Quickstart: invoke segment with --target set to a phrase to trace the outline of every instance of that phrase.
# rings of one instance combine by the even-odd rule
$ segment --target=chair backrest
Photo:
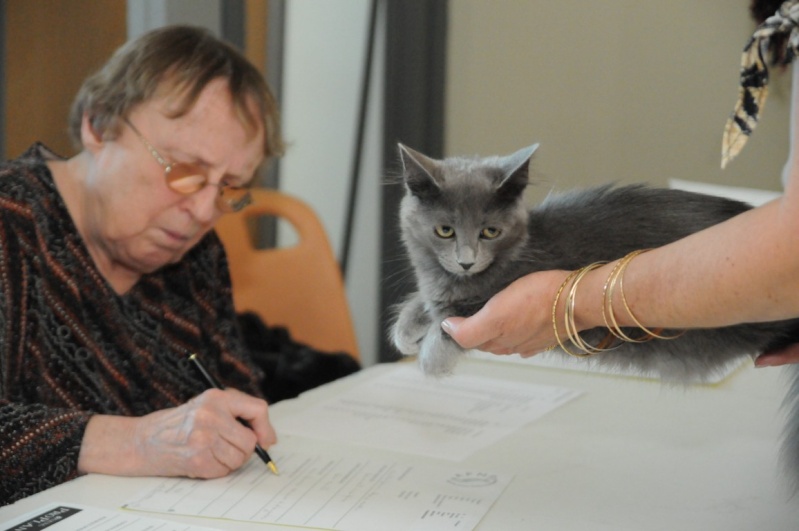
[[[342,276],[325,231],[314,211],[305,203],[296,198],[274,190],[254,189],[253,203],[242,211],[222,216],[216,226],[216,230],[225,247],[229,262],[235,307],[238,312],[251,311],[260,316],[269,326],[286,326],[293,339],[323,351],[344,351],[359,360],[358,346]],[[261,249],[255,247],[251,236],[249,219],[263,216],[272,216],[286,219],[295,229],[299,242],[289,247]]]

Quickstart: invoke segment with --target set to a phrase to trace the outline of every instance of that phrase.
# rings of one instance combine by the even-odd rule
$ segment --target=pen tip
[[[279,475],[279,472],[274,462],[270,461],[267,465],[271,471],[274,475]]]

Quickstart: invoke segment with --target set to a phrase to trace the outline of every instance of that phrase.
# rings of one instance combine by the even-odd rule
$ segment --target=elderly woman
[[[225,253],[212,228],[218,217],[247,205],[249,185],[259,165],[282,150],[274,101],[260,73],[237,51],[200,28],[170,27],[154,31],[124,45],[99,72],[86,80],[73,105],[69,129],[81,152],[64,160],[39,143],[0,169],[0,504],[7,503],[86,473],[211,477],[223,476],[246,462],[257,444],[267,447],[276,441],[259,388],[262,373],[247,357],[237,331]],[[186,359],[195,351],[228,390],[210,390]],[[236,420],[248,420],[251,430]]]

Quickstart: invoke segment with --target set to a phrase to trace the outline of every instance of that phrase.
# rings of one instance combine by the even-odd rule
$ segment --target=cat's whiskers
[[[406,285],[415,285],[415,274],[414,269],[410,263],[406,258],[402,258],[401,260],[406,263],[404,268],[395,270],[384,278],[387,286],[392,289]],[[393,260],[384,260],[385,263],[401,261],[399,259],[395,259]],[[406,281],[411,278],[411,283]]]

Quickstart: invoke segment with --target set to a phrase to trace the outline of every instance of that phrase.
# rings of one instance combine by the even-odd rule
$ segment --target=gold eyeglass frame
[[[252,202],[252,196],[249,190],[240,188],[234,188],[219,184],[214,184],[209,182],[207,174],[197,166],[185,163],[175,162],[168,162],[130,121],[126,116],[124,121],[140,140],[150,153],[163,169],[167,186],[173,191],[182,195],[188,196],[198,192],[206,186],[216,186],[219,190],[215,203],[218,209],[224,213],[231,213],[240,211]],[[170,175],[175,169],[180,167],[197,168],[197,172],[188,172],[185,177],[202,177],[202,182],[194,189],[187,191],[174,186],[175,179],[171,179]],[[224,194],[234,192],[233,197],[226,198]]]

